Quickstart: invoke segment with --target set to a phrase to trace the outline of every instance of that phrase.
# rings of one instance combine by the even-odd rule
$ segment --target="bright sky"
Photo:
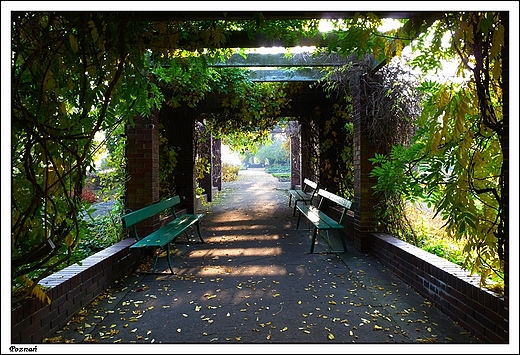
[[[260,47],[262,48],[252,49],[251,52],[267,54],[271,54],[286,53],[286,48],[282,47]],[[378,29],[382,32],[384,32],[401,27],[402,25],[398,20],[390,19],[383,19],[383,25]],[[329,32],[332,28],[332,24],[330,20],[324,19],[320,21],[319,32]],[[314,51],[317,47],[292,47],[290,50],[291,53],[300,53],[305,52],[310,53]]]

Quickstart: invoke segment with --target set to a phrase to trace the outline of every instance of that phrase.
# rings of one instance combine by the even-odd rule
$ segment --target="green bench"
[[[174,207],[180,203],[180,196],[174,196],[162,201],[158,202],[135,211],[129,212],[122,217],[122,224],[124,228],[129,228],[133,227],[133,231],[137,242],[130,246],[131,249],[142,248],[148,248],[152,247],[164,249],[166,247],[168,265],[172,273],[174,273],[170,258],[170,243],[174,241],[176,237],[180,235],[192,226],[196,226],[199,238],[204,243],[200,230],[200,221],[205,214],[184,214],[178,215]],[[174,219],[155,231],[143,237],[139,237],[137,232],[136,225],[140,222],[153,216],[159,214],[167,209],[171,209],[171,214]],[[156,257],[153,270],[155,271],[159,254],[156,254]]]
[[[316,237],[319,231],[325,231],[326,235],[326,241],[329,247],[329,252],[347,252],[347,247],[344,239],[341,234],[344,228],[342,224],[345,215],[350,208],[352,203],[351,201],[322,189],[318,189],[317,195],[320,199],[317,207],[313,205],[298,205],[297,208],[299,212],[296,228],[298,231],[299,227],[300,221],[302,215],[307,218],[313,229],[310,251],[310,254],[314,252]],[[337,221],[330,217],[323,211],[325,199],[331,201],[342,210],[339,220]],[[343,251],[339,251],[331,250],[332,246],[331,245],[329,231],[337,230],[343,246]]]
[[[315,195],[318,188],[318,184],[306,178],[304,180],[303,189],[292,189],[288,190],[289,196],[289,207],[291,207],[291,203],[293,199],[294,201],[293,217],[296,213],[297,203],[302,202],[306,205],[312,205],[313,199]]]

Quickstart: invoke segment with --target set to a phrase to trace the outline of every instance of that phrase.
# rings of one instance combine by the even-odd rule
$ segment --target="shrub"
[[[238,173],[240,169],[240,167],[236,165],[233,165],[225,163],[222,166],[222,180],[225,182],[236,181],[238,178]]]
[[[82,190],[82,194],[81,197],[83,201],[88,201],[86,202],[92,203],[96,202],[98,199],[98,198],[94,192],[89,188],[85,188]]]

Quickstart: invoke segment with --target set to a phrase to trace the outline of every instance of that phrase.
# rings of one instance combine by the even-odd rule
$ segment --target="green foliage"
[[[81,197],[87,170],[92,170],[93,157],[96,151],[94,136],[100,130],[108,131],[137,114],[148,115],[153,105],[159,106],[161,97],[155,86],[141,71],[144,67],[144,43],[135,40],[148,31],[141,24],[130,21],[129,14],[72,12],[60,13],[13,13],[12,16],[12,134],[12,205],[11,243],[12,276],[15,280],[25,275],[39,274],[30,285],[35,288],[39,279],[51,274],[60,265],[67,260],[82,238],[85,223],[77,216],[88,205]],[[31,289],[22,286],[12,290],[20,299],[31,293]],[[14,281],[15,286],[29,283]]]
[[[411,62],[427,69],[434,67],[426,58],[441,53],[457,53],[461,62],[460,75],[466,70],[461,83],[435,83],[427,81],[420,87],[424,94],[422,115],[417,119],[418,129],[409,149],[395,148],[388,159],[377,155],[372,161],[377,165],[371,173],[379,179],[375,192],[392,194],[407,199],[424,198],[445,221],[447,232],[451,238],[464,243],[464,253],[466,264],[470,271],[481,275],[481,284],[485,285],[488,276],[501,278],[504,274],[504,251],[506,236],[507,216],[504,212],[503,196],[506,178],[503,166],[503,153],[505,137],[505,128],[502,115],[501,62],[501,49],[504,44],[502,19],[499,13],[470,13],[460,16],[447,17],[432,29],[436,31],[428,37],[428,48],[423,38],[418,48],[428,49],[429,55],[419,55]],[[446,33],[446,29],[458,29],[452,35],[449,50],[440,48],[439,38]]]
[[[264,144],[259,147],[256,152],[255,157],[257,159],[261,162],[267,162],[268,165],[276,164],[280,165],[281,164],[289,165],[289,160],[290,154],[288,144],[288,140],[278,136],[274,136],[276,137],[272,138],[270,144]]]
[[[229,75],[236,79],[236,70],[221,71],[222,76],[219,85],[223,84],[224,80],[228,81],[227,88],[228,95],[223,98],[222,105],[224,114],[211,114],[206,121],[206,125],[211,133],[223,139],[223,143],[230,146],[233,150],[244,153],[246,151],[256,152],[257,146],[269,142],[269,133],[279,122],[282,109],[289,104],[285,84],[265,82],[261,83],[254,83],[244,76],[242,81],[235,82],[229,81]]]
[[[83,259],[96,253],[122,240],[124,235],[121,220],[124,210],[124,205],[120,200],[116,200],[110,212],[106,214],[97,216],[88,220],[87,228],[85,234],[88,237],[80,241],[77,248],[74,251],[67,265],[71,265],[75,263],[80,263]]]
[[[443,258],[452,262],[462,267],[466,266],[465,265],[465,257],[461,249],[458,248],[451,243],[450,243],[445,239],[428,239],[428,242],[422,246],[422,249]]]
[[[173,147],[169,146],[167,138],[162,134],[160,132],[159,139],[159,150],[160,148],[159,155],[160,166],[159,173],[159,180],[160,196],[174,196],[176,192],[174,173],[178,160],[178,156],[180,153],[180,147]]]
[[[354,174],[353,155],[354,135],[352,119],[352,106],[345,102],[340,102],[333,105],[331,118],[325,121],[319,132],[320,141],[319,144],[319,150],[317,153],[321,160],[320,168],[322,176],[325,176],[329,181],[333,181],[335,185],[334,189],[339,194],[351,200],[354,195]],[[328,158],[321,158],[324,154]]]
[[[274,177],[277,173],[279,175],[283,175],[290,174],[291,167],[288,165],[280,165],[274,164],[276,165],[270,165],[265,168],[265,172],[273,175]]]

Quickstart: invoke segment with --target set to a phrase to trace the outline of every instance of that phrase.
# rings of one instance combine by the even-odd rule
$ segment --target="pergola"
[[[134,126],[127,126],[127,163],[130,179],[127,185],[127,208],[136,209],[159,201],[159,139],[158,124],[175,118],[175,123],[167,128],[168,143],[181,149],[175,175],[176,186],[184,207],[189,213],[196,209],[196,189],[198,182],[205,190],[209,201],[214,187],[220,188],[220,141],[207,136],[206,143],[199,153],[207,156],[211,161],[212,171],[199,182],[194,175],[194,141],[196,123],[204,113],[219,112],[222,98],[217,95],[210,95],[195,108],[181,107],[175,109],[165,106],[150,117],[136,117]],[[352,213],[346,221],[357,249],[368,250],[367,234],[374,231],[376,225],[373,210],[378,201],[371,193],[375,180],[369,176],[372,166],[368,159],[378,152],[365,133],[365,111],[360,109],[363,105],[361,90],[358,84],[352,95],[354,132],[354,195]],[[338,99],[329,98],[321,89],[307,89],[292,97],[292,109],[282,113],[284,117],[290,117],[299,122],[298,129],[291,136],[291,185],[301,185],[304,178],[311,177],[319,181],[321,186],[326,188],[333,185],[330,178],[313,169],[308,165],[310,150],[308,142],[319,137],[312,137],[311,125],[319,127],[332,113],[331,107]],[[314,57],[307,53],[297,54],[289,58],[282,54],[265,55],[252,53],[245,58],[237,55],[224,62],[211,64],[216,67],[244,67],[265,69],[251,71],[251,77],[253,81],[312,82],[321,78],[320,67],[336,67],[345,63],[345,59],[336,53]],[[201,20],[237,20],[262,18],[267,20],[298,19],[346,19],[355,16],[354,12],[236,12],[146,12],[138,17],[146,21]],[[441,17],[442,13],[430,12],[375,12],[381,18],[408,19],[402,30],[415,34]],[[236,32],[229,35],[225,47],[234,48],[288,47],[282,40],[269,40],[265,36],[247,37],[245,33]],[[332,37],[319,36],[309,38],[300,38],[291,46],[325,46]],[[156,229],[162,223],[157,219],[142,227],[144,234]],[[373,74],[384,65],[385,61],[374,64]],[[320,117],[313,112],[316,106],[321,108]],[[298,69],[289,71],[285,68]]]

